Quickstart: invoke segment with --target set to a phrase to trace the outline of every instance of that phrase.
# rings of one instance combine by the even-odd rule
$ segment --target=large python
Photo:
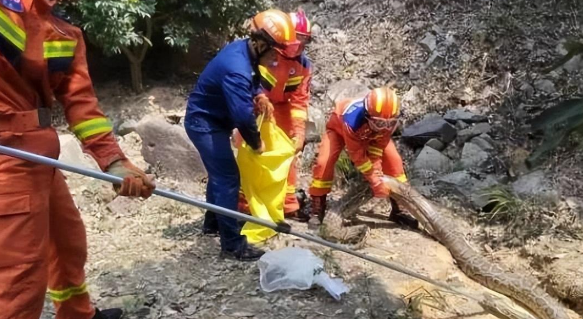
[[[392,190],[391,195],[399,204],[415,217],[429,234],[436,239],[448,249],[463,272],[471,278],[486,287],[510,298],[519,303],[540,319],[570,319],[564,307],[556,300],[545,292],[534,279],[505,271],[497,265],[489,261],[476,251],[472,247],[465,239],[462,233],[458,231],[452,218],[434,203],[425,198],[409,185],[401,183],[394,179],[386,179]],[[372,195],[366,183],[354,183],[352,189],[339,201],[328,210],[320,230],[320,235],[329,240],[356,245],[362,245],[369,229],[363,225],[348,227],[343,226],[343,219],[356,212],[358,208],[362,206],[371,199]]]

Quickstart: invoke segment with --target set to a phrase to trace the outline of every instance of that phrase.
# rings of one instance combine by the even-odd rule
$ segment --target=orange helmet
[[[290,17],[282,11],[274,9],[270,9],[259,13],[252,18],[251,25],[252,35],[268,42],[267,43],[282,55],[289,58],[293,58],[297,56],[300,43],[297,39],[294,27]]]
[[[311,24],[306,15],[304,11],[300,8],[297,12],[293,12],[289,13],[289,15],[291,19],[295,29],[296,33],[302,35],[309,37],[311,37]]]
[[[395,91],[386,87],[377,88],[368,93],[365,99],[365,106],[368,116],[369,123],[372,129],[377,131],[384,130],[394,130],[399,122],[397,118],[399,114],[400,108],[397,96]]]

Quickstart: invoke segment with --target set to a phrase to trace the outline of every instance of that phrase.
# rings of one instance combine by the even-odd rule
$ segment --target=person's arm
[[[296,152],[300,152],[303,147],[305,139],[306,122],[308,118],[307,110],[309,105],[310,97],[310,88],[312,72],[311,71],[311,66],[308,65],[304,70],[303,78],[299,86],[291,95],[290,104],[291,102],[291,113],[293,133],[293,137],[296,142]]]
[[[94,158],[102,170],[120,177],[124,178],[123,184],[114,187],[121,196],[140,196],[146,198],[151,195],[155,186],[149,177],[140,169],[134,166],[125,156],[114,137],[111,123],[105,116],[99,106],[88,70],[86,59],[86,50],[81,31],[76,29],[76,40],[68,44],[75,45],[71,65],[55,84],[53,92],[57,100],[63,105],[66,118],[71,130],[81,142],[84,150]]]
[[[82,143],[84,150],[96,160],[100,168],[104,170],[112,163],[126,157],[120,148],[112,132],[112,125],[99,107],[87,66],[85,46],[80,30],[76,42],[73,60],[70,67],[62,77],[53,91],[56,98],[64,107],[65,115],[70,129]]]
[[[251,81],[244,76],[238,73],[229,73],[224,78],[222,82],[223,93],[225,97],[228,109],[235,126],[238,130],[245,141],[252,149],[257,150],[261,147],[261,141],[255,117],[253,112],[254,108],[253,100],[255,91]]]
[[[373,191],[375,197],[386,198],[389,194],[390,191],[382,181],[382,168],[376,167],[371,159],[368,155],[368,143],[358,139],[345,127],[343,130],[347,153],[349,157],[356,167],[363,175],[370,185]]]

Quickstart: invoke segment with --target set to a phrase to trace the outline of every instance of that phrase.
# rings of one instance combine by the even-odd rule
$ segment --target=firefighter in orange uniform
[[[382,181],[383,174],[391,176],[402,182],[406,182],[407,178],[404,171],[402,160],[391,137],[398,124],[399,106],[396,94],[393,90],[386,88],[377,88],[368,93],[366,97],[361,99],[345,100],[338,102],[326,125],[326,133],[323,135],[316,164],[313,169],[313,179],[309,192],[311,196],[311,215],[319,217],[320,222],[324,219],[326,204],[326,196],[331,190],[333,182],[335,165],[341,152],[345,147],[349,158],[370,184],[375,197],[388,198],[390,190]]]
[[[152,181],[126,158],[116,142],[111,125],[98,106],[87,68],[85,47],[81,30],[50,14],[56,0],[0,0],[0,144],[56,159],[59,155],[59,141],[55,129],[51,127],[51,109],[54,97],[62,103],[70,128],[82,143],[85,151],[94,157],[102,170],[124,178],[123,184],[115,188],[120,195],[150,197],[154,188]],[[91,305],[85,281],[84,267],[87,255],[86,234],[81,217],[68,190],[63,174],[57,169],[6,156],[0,154],[0,319],[32,319],[40,317],[48,285],[50,298],[55,302],[57,319],[119,319],[122,313],[121,309],[97,310]]]
[[[301,43],[297,57],[292,59],[278,55],[278,61],[270,66],[259,65],[260,78],[263,94],[259,94],[256,99],[256,104],[271,103],[273,107],[273,116],[277,125],[295,142],[297,154],[304,148],[307,111],[310,98],[310,83],[312,74],[311,63],[304,52],[305,45],[311,40],[311,25],[301,8],[298,12],[288,13],[295,27],[297,38]],[[292,163],[288,177],[284,209],[285,217],[297,217],[303,220],[307,221],[308,216],[297,216],[300,206],[296,194],[296,157]],[[243,211],[248,210],[242,191],[240,197],[239,209]]]

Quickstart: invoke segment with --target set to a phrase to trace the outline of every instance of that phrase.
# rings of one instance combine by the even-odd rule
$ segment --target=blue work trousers
[[[212,132],[200,132],[188,129],[188,125],[186,130],[189,137],[199,152],[204,165],[208,174],[207,192],[206,197],[208,202],[234,211],[238,210],[238,200],[240,185],[240,177],[238,167],[230,143],[230,132],[226,131]],[[205,215],[205,227],[212,227],[217,224],[219,231],[222,251],[237,251],[244,248],[246,244],[246,237],[240,234],[241,228],[236,219],[207,211]]]

